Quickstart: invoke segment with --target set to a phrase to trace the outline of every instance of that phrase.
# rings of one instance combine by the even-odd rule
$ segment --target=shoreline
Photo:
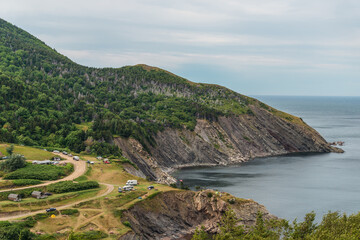
[[[185,169],[189,169],[205,167],[212,167],[231,166],[240,165],[240,164],[256,160],[257,159],[269,158],[282,156],[284,157],[291,156],[295,156],[300,155],[298,156],[315,155],[325,154],[338,153],[342,153],[346,152],[343,149],[335,147],[331,148],[335,151],[327,152],[290,152],[286,153],[272,154],[261,156],[243,158],[243,159],[237,162],[222,163],[214,164],[210,163],[192,164],[185,164],[180,166],[176,166],[171,168],[166,169],[162,169],[163,171],[173,177],[172,174],[173,173],[180,170]]]

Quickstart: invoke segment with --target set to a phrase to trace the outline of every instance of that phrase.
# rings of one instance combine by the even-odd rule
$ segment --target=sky
[[[0,0],[0,17],[38,37],[48,45],[80,64],[93,67],[119,67],[127,65],[145,64],[162,68],[195,82],[213,83],[225,86],[246,95],[355,96],[360,96],[360,0],[191,0],[176,1],[172,0],[61,0]]]

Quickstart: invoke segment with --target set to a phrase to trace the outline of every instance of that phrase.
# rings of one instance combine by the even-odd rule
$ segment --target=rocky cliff
[[[188,166],[231,164],[249,160],[253,158],[298,152],[329,152],[333,150],[319,134],[304,123],[301,119],[279,111],[259,101],[218,85],[199,83],[195,83],[162,69],[144,65],[127,66],[119,68],[89,68],[73,62],[30,34],[5,21],[0,18],[0,56],[9,61],[0,61],[0,81],[4,90],[0,97],[0,141],[28,145],[51,147],[66,147],[75,152],[86,152],[101,155],[121,155],[120,150],[109,143],[114,143],[121,148],[125,156],[132,160],[138,167],[140,171],[131,171],[136,175],[167,183],[175,181],[168,173],[177,168]]]
[[[256,157],[262,157],[303,152],[321,152],[342,151],[332,147],[320,136],[320,134],[310,127],[299,118],[281,112],[267,106],[263,107],[252,105],[251,108],[252,114],[248,114],[227,116],[222,116],[217,119],[212,121],[198,118],[196,126],[194,131],[174,129],[167,128],[164,131],[158,132],[154,138],[156,142],[156,146],[150,148],[150,153],[144,150],[141,144],[133,139],[118,138],[113,141],[123,150],[123,154],[134,162],[139,168],[144,175],[163,183],[170,183],[175,180],[168,174],[176,168],[195,166],[225,165],[238,163],[252,159]]]
[[[123,213],[122,221],[129,221],[133,231],[120,238],[123,240],[138,239],[190,239],[197,226],[204,226],[206,231],[210,233],[218,233],[218,224],[223,213],[230,208],[234,211],[237,217],[242,220],[238,223],[248,226],[255,225],[257,213],[262,211],[264,219],[275,218],[275,216],[269,214],[265,207],[251,200],[235,198],[227,193],[216,193],[209,190],[199,192],[187,191],[173,191],[159,194],[153,198],[142,201],[136,204],[128,210]],[[233,199],[232,204],[229,203],[229,199]]]

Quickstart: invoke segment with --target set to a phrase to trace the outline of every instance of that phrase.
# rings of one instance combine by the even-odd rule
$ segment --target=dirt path
[[[73,180],[83,175],[86,171],[86,162],[81,160],[77,161],[73,160],[72,157],[70,157],[61,153],[57,155],[59,155],[66,160],[60,161],[63,162],[68,162],[73,164],[74,166],[74,171],[69,175],[61,179],[46,182],[41,184],[28,186],[26,187],[22,187],[18,188],[1,190],[0,192],[5,192],[26,189],[31,188],[45,186],[54,183],[62,181],[71,180]]]
[[[111,193],[114,189],[114,185],[109,184],[105,183],[99,183],[106,186],[107,187],[106,191],[102,194],[101,195],[79,201],[65,205],[57,207],[55,208],[58,210],[60,210],[65,209],[77,204],[88,201],[103,197]],[[45,213],[45,209],[41,210],[39,210],[22,214],[5,217],[1,217],[0,220],[1,221],[13,220],[14,219],[23,218],[41,213]]]

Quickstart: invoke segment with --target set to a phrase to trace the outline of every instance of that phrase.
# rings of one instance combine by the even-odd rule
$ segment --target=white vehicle
[[[79,161],[80,157],[79,159],[79,156],[75,156],[74,155],[73,160],[78,161]]]
[[[53,153],[61,153],[57,150],[54,150]]]
[[[133,190],[133,186],[127,186],[127,185],[123,187],[124,192],[125,191],[129,191]]]
[[[138,184],[137,180],[128,180],[126,183],[126,185],[131,186],[136,186]]]

